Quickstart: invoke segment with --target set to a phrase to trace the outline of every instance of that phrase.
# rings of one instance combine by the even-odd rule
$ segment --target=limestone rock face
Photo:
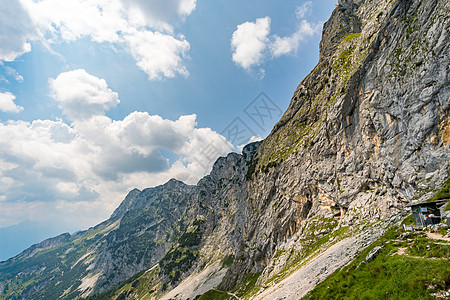
[[[450,67],[449,14],[450,4],[446,1],[341,1],[324,27],[318,65],[299,85],[286,112],[267,138],[263,142],[253,159],[255,167],[247,188],[247,217],[243,239],[248,246],[241,254],[247,264],[234,265],[222,287],[231,287],[239,274],[261,271],[278,249],[292,237],[298,242],[307,220],[318,216],[337,219],[341,225],[358,223],[362,220],[385,218],[391,214],[399,211],[412,201],[420,198],[424,199],[442,186],[449,175],[450,99],[449,75]]]

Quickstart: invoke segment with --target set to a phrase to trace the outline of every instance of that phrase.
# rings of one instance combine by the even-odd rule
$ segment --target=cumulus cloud
[[[277,35],[270,35],[270,23],[271,19],[268,17],[258,19],[254,22],[246,22],[238,26],[231,39],[231,47],[233,52],[232,59],[235,63],[247,71],[251,71],[256,67],[260,66],[265,60],[276,58],[283,55],[296,54],[301,42],[307,38],[320,32],[321,24],[313,24],[304,19],[307,15],[311,14],[312,4],[311,0],[296,8],[296,16],[298,20],[297,30],[292,35],[281,37]],[[265,72],[263,68],[259,68],[258,72],[260,79],[264,77]]]
[[[102,209],[103,214],[96,213],[95,223],[108,216],[123,198],[127,191],[136,187],[140,189],[164,183],[172,177],[193,184],[208,172],[217,157],[228,153],[233,147],[224,137],[209,128],[198,128],[195,115],[180,116],[177,120],[170,120],[143,112],[133,112],[121,120],[113,120],[104,114],[107,109],[119,103],[118,95],[110,89],[104,80],[89,74],[84,70],[76,70],[60,74],[49,82],[53,96],[72,122],[67,123],[62,120],[36,120],[32,122],[16,121],[0,122],[0,210],[12,203],[9,210],[2,210],[4,221],[0,220],[0,226],[10,225],[15,216],[9,216],[9,211],[18,218],[38,219],[39,212],[50,210],[57,216],[71,217],[79,224],[74,215],[92,224],[93,212],[85,213],[90,209]],[[12,208],[25,201],[35,208],[35,216],[32,210],[18,211]],[[216,150],[213,154],[205,152],[212,146]],[[172,163],[164,154],[171,153]]]
[[[32,23],[28,14],[17,0],[2,0],[0,3],[0,61],[14,61],[18,56],[31,51],[31,44],[28,42],[35,37],[35,31],[31,24]]]
[[[187,77],[188,72],[183,63],[190,48],[189,42],[181,35],[174,33],[172,23],[182,20],[196,8],[196,0],[156,0],[152,1],[136,0],[43,0],[39,1],[29,0],[5,0],[0,3],[0,61],[13,61],[22,54],[31,51],[31,42],[38,39],[48,47],[55,43],[69,42],[84,38],[89,38],[96,43],[110,43],[116,48],[124,49],[130,53],[136,61],[136,65],[147,74],[150,80],[160,79],[164,77],[170,78],[180,74]]]
[[[23,82],[24,80],[23,76],[20,75],[14,68],[8,67],[4,67],[4,69],[7,75],[10,77],[15,78],[13,79],[19,82]],[[6,82],[8,82],[7,79]]]
[[[21,112],[24,108],[15,104],[14,101],[17,98],[12,93],[8,92],[3,92],[5,93],[0,93],[0,111],[4,112],[17,113]]]
[[[36,202],[91,202],[95,206],[99,201],[107,204],[111,209],[122,200],[127,191],[135,187],[144,188],[164,183],[171,178],[176,178],[192,184],[207,173],[217,157],[228,153],[231,147],[222,136],[208,128],[198,128],[195,121],[195,116],[183,116],[175,121],[164,119],[144,113],[134,112],[122,120],[114,121],[105,116],[97,116],[86,122],[67,124],[62,121],[40,120],[31,122],[15,121],[0,124],[0,177],[2,181],[0,192],[4,202],[19,202],[23,201]],[[215,154],[214,160],[198,160],[200,152],[214,142],[219,146],[219,152]],[[170,165],[168,159],[161,154],[160,149],[176,154],[178,159]],[[169,136],[161,136],[160,128],[168,128]],[[102,117],[103,121],[91,120]],[[188,129],[182,124],[189,124]],[[134,132],[137,127],[139,132]]]
[[[113,132],[116,140],[127,147],[127,150],[136,152],[145,155],[151,153],[157,148],[163,148],[173,152],[180,152],[187,141],[187,137],[195,129],[196,121],[195,123],[196,115],[184,116],[175,121],[166,120],[156,115],[152,116],[145,112],[133,112],[121,121],[115,121],[111,123],[111,132]]]
[[[64,114],[68,116],[72,120],[86,119],[96,115],[102,114],[107,110],[119,104],[118,94],[109,89],[105,80],[101,79],[89,74],[84,69],[79,69],[73,71],[61,73],[56,79],[50,79],[50,83],[51,95],[58,103]]]
[[[236,31],[233,33],[231,41],[231,46],[233,50],[232,58],[234,62],[243,68],[248,70],[252,67],[260,64],[263,58],[263,53],[269,40],[268,36],[270,32],[270,18],[268,17],[258,19],[254,22],[246,22],[240,25],[238,25]]]
[[[172,26],[168,25],[178,18],[186,17],[194,11],[196,7],[196,0],[155,0],[151,1],[143,0],[122,0],[123,5],[128,9],[132,22],[141,26],[159,27],[163,29],[172,30]]]
[[[271,52],[274,57],[278,57],[282,55],[296,53],[300,44],[300,42],[304,40],[308,37],[312,36],[320,31],[321,25],[314,25],[305,20],[302,20],[298,29],[295,33],[290,36],[284,37],[280,37],[275,34],[274,39],[270,47]]]
[[[299,19],[303,19],[312,12],[312,1],[306,1],[305,3],[300,6],[296,8],[296,17]]]
[[[125,39],[130,48],[130,52],[135,59],[138,67],[148,74],[150,80],[158,79],[162,76],[169,78],[175,77],[176,73],[187,76],[188,72],[186,68],[183,64],[183,60],[186,56],[190,48],[190,44],[182,37],[179,39],[169,35],[145,30],[134,32],[126,36]]]
[[[37,2],[30,0],[20,0],[22,4],[29,13],[34,24],[39,31],[41,36],[46,36],[51,42],[55,42],[60,39],[67,41],[72,41],[84,37],[89,37],[96,42],[115,42],[119,41],[118,31],[127,27],[126,19],[121,16],[121,4],[117,1],[109,1],[101,0],[97,1],[71,0],[60,1],[56,0],[44,0]]]

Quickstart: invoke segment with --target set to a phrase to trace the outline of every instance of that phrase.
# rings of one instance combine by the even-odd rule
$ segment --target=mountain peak
[[[135,200],[136,198],[141,192],[139,189],[135,188],[129,192],[125,198],[119,206],[113,213],[110,218],[113,219],[121,218],[131,206]]]

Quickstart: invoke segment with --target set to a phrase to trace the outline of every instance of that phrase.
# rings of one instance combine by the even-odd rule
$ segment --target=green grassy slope
[[[400,233],[399,228],[392,228],[381,238],[365,250],[349,265],[335,272],[308,294],[304,299],[436,299],[435,295],[442,295],[450,289],[450,242],[428,239],[424,232],[412,233],[408,235]],[[374,260],[366,262],[366,256],[377,246],[383,247]]]

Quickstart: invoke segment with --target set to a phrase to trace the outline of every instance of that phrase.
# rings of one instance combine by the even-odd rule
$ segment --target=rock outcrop
[[[297,234],[305,230],[306,220],[319,216],[325,219],[338,219],[340,226],[383,218],[400,211],[410,202],[420,198],[425,199],[442,186],[450,172],[449,161],[450,56],[448,31],[450,22],[448,13],[450,5],[447,1],[341,1],[324,27],[318,66],[299,85],[286,112],[260,147],[253,159],[255,166],[247,189],[248,207],[244,242],[251,246],[241,253],[247,264],[234,265],[229,275],[230,282],[224,282],[223,287],[231,287],[240,274],[255,273],[264,269],[271,257],[289,240],[299,242],[303,237]]]

